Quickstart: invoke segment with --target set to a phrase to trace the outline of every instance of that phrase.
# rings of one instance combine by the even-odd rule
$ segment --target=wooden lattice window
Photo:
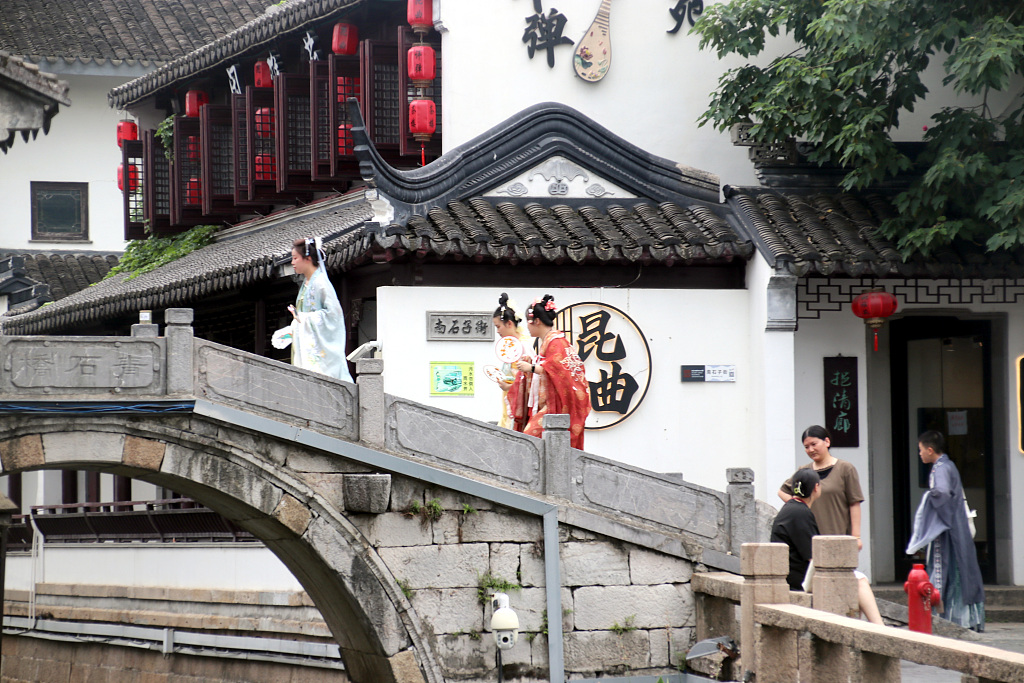
[[[235,203],[240,205],[249,203],[251,199],[249,192],[249,155],[247,105],[247,96],[243,94],[231,95],[231,111],[233,144],[233,191]]]
[[[145,225],[145,179],[146,167],[144,161],[144,143],[139,140],[123,140],[122,145],[122,184],[123,188],[124,240],[137,240],[146,238]]]
[[[247,158],[248,195],[250,200],[265,199],[276,193],[278,168],[276,144],[276,118],[274,89],[248,86],[246,90]]]
[[[310,101],[310,80],[308,75],[294,74],[280,74],[275,81],[276,143],[278,164],[277,191],[282,192],[313,187],[311,175],[312,119]]]
[[[365,116],[366,110],[360,59],[358,55],[332,55],[329,82],[332,86],[330,127],[333,133],[331,173],[335,176],[358,178],[358,165],[354,153],[354,141],[351,131],[353,123],[348,106],[348,99],[354,97],[359,101],[361,110]]]
[[[30,182],[31,201],[32,241],[85,241],[89,239],[88,220],[88,183],[72,182]]]
[[[144,194],[143,207],[145,219],[149,224],[153,234],[167,234],[170,223],[170,166],[162,144],[151,129],[143,133],[143,152],[144,158],[143,181]]]
[[[361,45],[361,86],[366,99],[364,111],[368,134],[378,150],[383,154],[390,152],[392,159],[398,153],[402,134],[400,110],[404,101],[399,85],[400,75],[397,43],[372,40],[364,40]]]
[[[206,105],[200,109],[202,185],[202,209],[204,214],[230,215],[237,213],[234,207],[234,165],[232,117],[232,107],[227,105]]]
[[[190,226],[202,223],[202,196],[204,192],[202,181],[201,146],[201,136],[200,121],[198,117],[176,116],[173,123],[173,163],[171,167],[171,224],[177,226]]]
[[[400,139],[400,154],[421,156],[421,146],[409,131],[409,102],[420,97],[419,90],[411,83],[405,62],[409,49],[419,43],[413,31],[408,26],[399,26],[398,31],[399,91],[405,95],[399,111],[399,124],[402,135]],[[425,42],[435,50],[436,64],[436,76],[429,87],[423,89],[424,97],[434,102],[436,113],[436,131],[425,145],[424,152],[429,157],[438,157],[442,154],[441,105],[442,61],[441,56],[441,42],[437,34],[433,33],[434,38]]]

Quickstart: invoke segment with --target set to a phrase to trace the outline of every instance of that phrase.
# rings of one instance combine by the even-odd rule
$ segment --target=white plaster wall
[[[727,133],[719,133],[710,126],[698,128],[695,122],[706,109],[722,72],[746,62],[736,58],[719,60],[711,50],[698,50],[698,35],[688,35],[688,22],[675,34],[666,33],[675,23],[669,14],[673,2],[613,2],[610,11],[612,65],[604,80],[591,84],[575,76],[572,65],[573,50],[596,15],[601,0],[543,0],[545,16],[553,6],[567,18],[563,34],[575,43],[554,48],[555,66],[549,69],[544,50],[529,58],[523,39],[527,16],[535,13],[530,0],[437,0],[435,18],[448,30],[443,35],[443,126],[445,151],[463,143],[532,104],[555,100],[573,107],[630,142],[657,155],[719,175],[723,184],[757,185],[745,148],[733,147]],[[906,115],[894,136],[901,140],[920,140],[931,115],[946,103],[971,103],[969,97],[954,98],[950,90],[942,88],[941,56],[934,59],[925,79],[931,98]],[[786,54],[794,45],[785,38],[769,41],[776,54]],[[1011,98],[997,94],[989,102],[995,112],[1004,110]],[[1019,93],[1021,83],[1007,88],[1008,93]]]
[[[154,544],[66,544],[47,546],[38,560],[37,578],[40,582],[205,589],[298,591],[303,589],[293,575],[270,550],[260,544]],[[10,553],[7,562],[6,588],[30,590],[33,558],[27,553]]]
[[[499,292],[507,291],[522,310],[540,293],[551,293],[560,307],[583,301],[600,301],[625,311],[646,335],[652,356],[652,380],[647,396],[637,411],[620,425],[601,431],[586,432],[585,451],[658,472],[682,472],[686,480],[719,490],[726,488],[726,467],[760,467],[753,424],[758,411],[753,393],[755,365],[751,360],[748,293],[744,290],[671,290],[567,289],[545,288],[542,283],[534,290],[460,288],[388,287],[378,288],[378,338],[383,344],[385,392],[485,421],[496,421],[500,413],[500,389],[482,375],[482,366],[497,363],[491,342],[426,342],[426,311],[495,311]],[[429,396],[429,361],[474,361],[477,378],[476,393],[472,398]],[[684,364],[735,364],[737,381],[733,383],[681,383],[680,366]]]
[[[60,112],[52,119],[50,132],[26,143],[19,138],[0,162],[0,194],[4,199],[4,211],[0,223],[0,250],[61,250],[119,252],[124,250],[122,194],[117,187],[117,168],[121,160],[121,151],[116,142],[117,112],[107,105],[106,94],[110,89],[124,82],[123,78],[87,76],[60,76],[70,83],[71,107],[61,106]],[[63,242],[31,241],[31,218],[30,185],[31,181],[88,182],[89,242]]]

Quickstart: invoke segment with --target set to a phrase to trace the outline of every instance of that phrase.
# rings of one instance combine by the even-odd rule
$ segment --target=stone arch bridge
[[[544,439],[536,439],[383,393],[383,360],[359,360],[356,386],[193,337],[191,309],[168,309],[163,337],[155,325],[135,325],[131,337],[0,337],[0,463],[5,474],[44,469],[92,469],[133,477],[171,488],[210,507],[261,539],[300,580],[338,641],[350,678],[357,682],[430,682],[493,678],[493,643],[479,637],[489,615],[476,597],[482,574],[522,584],[512,598],[525,631],[540,635],[523,639],[505,658],[521,679],[563,681],[568,673],[602,675],[619,672],[669,673],[693,638],[694,602],[689,580],[695,565],[738,572],[739,544],[757,540],[758,516],[750,470],[730,470],[727,491],[717,492],[569,448],[567,416],[549,416]],[[432,500],[436,514],[413,516],[414,501],[422,507]]]

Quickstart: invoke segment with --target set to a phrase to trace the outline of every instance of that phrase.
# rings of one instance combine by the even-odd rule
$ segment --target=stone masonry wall
[[[505,589],[521,623],[518,645],[503,654],[505,680],[546,680],[548,671],[542,525],[539,518],[497,507],[486,501],[393,476],[389,510],[381,514],[349,515],[388,565],[422,619],[433,629],[446,680],[477,683],[496,680],[494,640],[487,630],[491,617],[489,601],[480,599],[500,584],[514,584]],[[560,524],[563,623],[566,675],[664,674],[676,671],[674,666],[693,642],[695,633],[694,599],[689,583],[693,568],[691,563]]]
[[[5,635],[3,639],[2,683],[240,683],[349,683],[349,677],[342,671],[256,661],[250,661],[176,654],[166,657],[157,651],[90,643],[75,643]]]

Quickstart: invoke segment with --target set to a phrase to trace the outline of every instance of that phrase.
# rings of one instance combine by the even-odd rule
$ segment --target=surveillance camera
[[[509,606],[509,600],[507,595],[503,593],[495,593],[492,598],[492,606],[493,612],[490,624],[490,628],[494,633],[495,640],[498,648],[502,650],[508,650],[515,646],[518,637],[519,621],[517,614]]]

